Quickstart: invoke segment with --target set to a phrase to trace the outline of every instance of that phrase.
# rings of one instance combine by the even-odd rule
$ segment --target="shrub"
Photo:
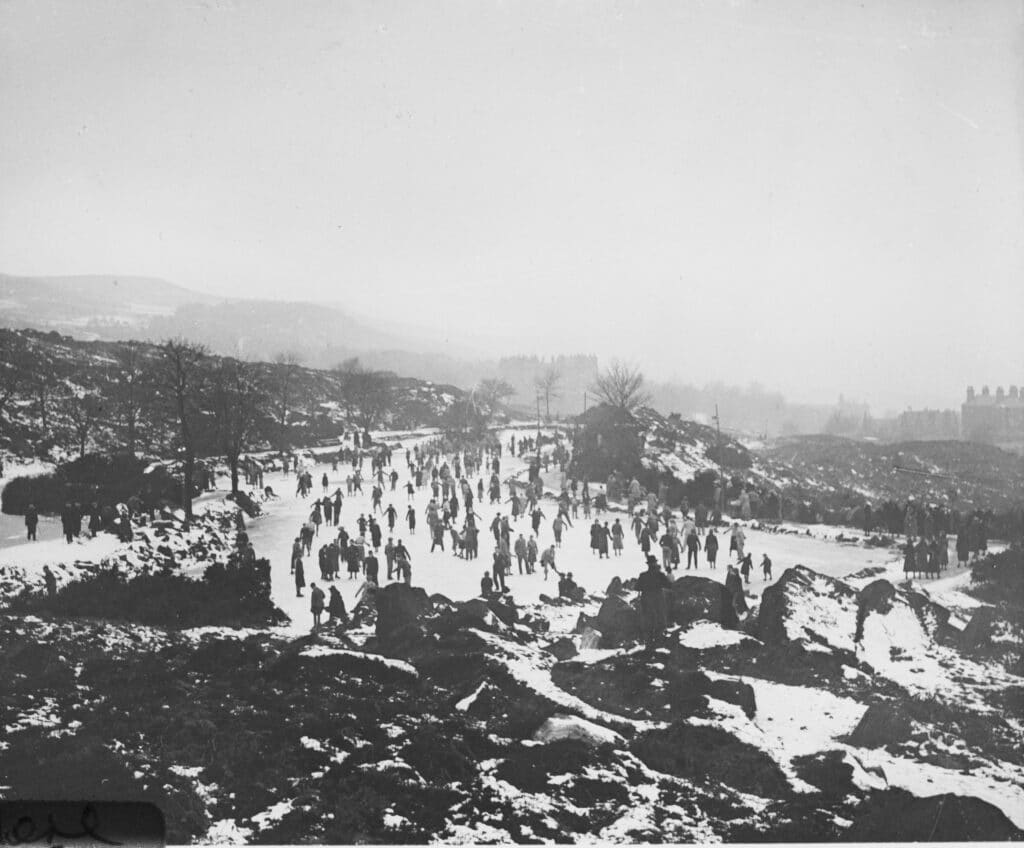
[[[115,570],[104,570],[94,577],[64,585],[52,598],[40,595],[23,595],[12,602],[10,609],[15,613],[47,614],[67,618],[101,618],[106,620],[131,622],[157,627],[189,628],[202,626],[259,627],[281,623],[285,617],[270,600],[270,568],[268,560],[262,559],[251,566],[211,564],[199,581],[172,574],[143,575],[128,579]]]
[[[88,455],[58,467],[53,473],[32,477],[16,477],[5,486],[2,493],[2,511],[7,514],[23,515],[31,503],[42,514],[58,514],[66,503],[90,504],[96,502],[102,505],[126,502],[132,496],[138,496],[146,509],[165,500],[174,503],[179,501],[180,483],[162,467],[146,473],[147,462],[127,455],[110,456]]]

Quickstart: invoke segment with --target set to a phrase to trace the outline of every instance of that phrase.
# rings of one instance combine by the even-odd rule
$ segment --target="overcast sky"
[[[159,276],[192,288],[262,297],[348,301],[362,315],[385,309],[393,321],[467,328],[502,352],[592,352],[636,361],[650,376],[765,384],[795,400],[832,401],[842,392],[880,409],[959,404],[965,384],[1024,383],[1024,5],[1019,1],[819,0],[771,2],[432,2],[123,2],[0,0],[0,272],[24,274],[112,273]]]

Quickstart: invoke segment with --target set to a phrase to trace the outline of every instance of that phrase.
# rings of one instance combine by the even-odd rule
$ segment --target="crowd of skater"
[[[620,516],[608,518],[608,497],[602,490],[592,494],[589,481],[564,477],[571,453],[558,441],[548,451],[539,451],[535,438],[511,436],[506,444],[494,439],[471,447],[452,445],[441,437],[400,450],[384,444],[373,445],[367,436],[330,456],[331,474],[304,468],[297,457],[283,459],[283,471],[296,477],[295,496],[309,501],[310,510],[293,541],[289,564],[297,597],[304,597],[309,570],[316,566],[320,582],[309,581],[310,603],[316,627],[326,611],[329,622],[347,620],[337,581],[360,580],[360,593],[393,581],[412,584],[413,557],[403,539],[416,534],[421,519],[430,543],[429,555],[445,554],[463,561],[478,560],[482,536],[490,552],[490,563],[480,578],[480,596],[511,598],[511,582],[537,574],[557,585],[557,596],[580,601],[585,594],[571,573],[558,569],[558,554],[568,534],[580,528],[589,534],[590,554],[598,559],[621,557],[627,545],[638,548],[648,564],[653,561],[667,581],[678,570],[701,568],[717,569],[720,542],[712,511],[701,505],[690,514],[685,505],[679,515],[655,495],[646,494],[635,479],[625,486],[629,501],[628,526]],[[729,551],[726,582],[740,596],[756,568],[743,528],[737,522],[725,531]],[[505,452],[530,459],[527,480],[500,476]],[[554,465],[563,475],[562,489],[554,499],[545,498],[542,474]],[[369,494],[370,511],[343,515],[345,500]],[[763,581],[772,580],[772,560],[764,553],[758,565]],[[485,526],[477,509],[481,502],[496,510]],[[426,497],[422,512],[416,507]]]
[[[318,627],[325,610],[331,621],[344,618],[344,605],[336,581],[360,580],[362,591],[394,581],[412,584],[413,558],[403,538],[417,534],[421,520],[431,555],[442,553],[463,561],[479,560],[482,539],[491,559],[479,582],[482,597],[510,596],[513,579],[541,574],[544,581],[557,581],[559,596],[577,598],[585,594],[572,575],[557,568],[558,553],[568,533],[580,528],[589,534],[589,550],[596,559],[620,558],[627,546],[638,549],[645,563],[668,581],[678,572],[718,568],[720,551],[728,541],[725,582],[739,611],[745,611],[744,588],[752,579],[774,580],[770,555],[748,551],[746,532],[737,520],[729,526],[713,503],[670,509],[663,491],[647,492],[638,481],[613,474],[602,491],[591,492],[591,483],[564,475],[572,454],[559,440],[543,452],[534,438],[513,435],[504,444],[496,438],[470,447],[448,443],[443,436],[403,449],[372,442],[368,434],[355,434],[352,442],[329,457],[332,474],[312,472],[297,457],[283,458],[283,471],[296,477],[295,496],[310,501],[310,513],[294,539],[290,560],[297,596],[302,596],[307,583],[307,561],[318,569],[320,584],[310,583],[311,608]],[[936,575],[949,564],[947,522],[908,503],[904,569],[911,575]],[[963,521],[954,547],[961,566],[986,547],[984,516],[979,514]],[[503,456],[509,454],[529,459],[527,480],[501,476]],[[545,496],[541,473],[556,465],[564,481],[556,497]],[[341,518],[346,499],[369,494],[370,510]],[[609,516],[608,492],[627,503],[626,515]],[[497,511],[485,526],[477,509],[482,502]],[[247,478],[261,485],[263,472],[246,470]],[[648,575],[642,582],[663,582]]]

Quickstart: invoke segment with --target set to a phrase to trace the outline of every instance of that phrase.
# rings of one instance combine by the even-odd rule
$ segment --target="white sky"
[[[394,321],[436,324],[493,339],[494,352],[593,352],[632,359],[654,377],[762,383],[796,400],[831,401],[841,392],[881,407],[958,405],[965,385],[1024,383],[1024,6],[1020,1],[792,0],[781,2],[420,2],[61,2],[0,0],[0,271],[21,274],[117,273],[159,276],[193,288],[271,298],[340,300],[364,315],[384,306]]]

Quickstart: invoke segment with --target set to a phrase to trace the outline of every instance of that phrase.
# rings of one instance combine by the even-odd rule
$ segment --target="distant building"
[[[968,387],[966,399],[961,412],[962,434],[965,440],[991,444],[1016,453],[1024,455],[1024,401],[1017,386],[1010,386],[1008,393],[998,386],[995,393],[991,394],[988,386],[984,386],[980,395],[976,394],[973,387]]]
[[[896,419],[895,436],[898,441],[925,441],[956,440],[960,439],[960,417],[955,410],[908,410],[900,414]]]

